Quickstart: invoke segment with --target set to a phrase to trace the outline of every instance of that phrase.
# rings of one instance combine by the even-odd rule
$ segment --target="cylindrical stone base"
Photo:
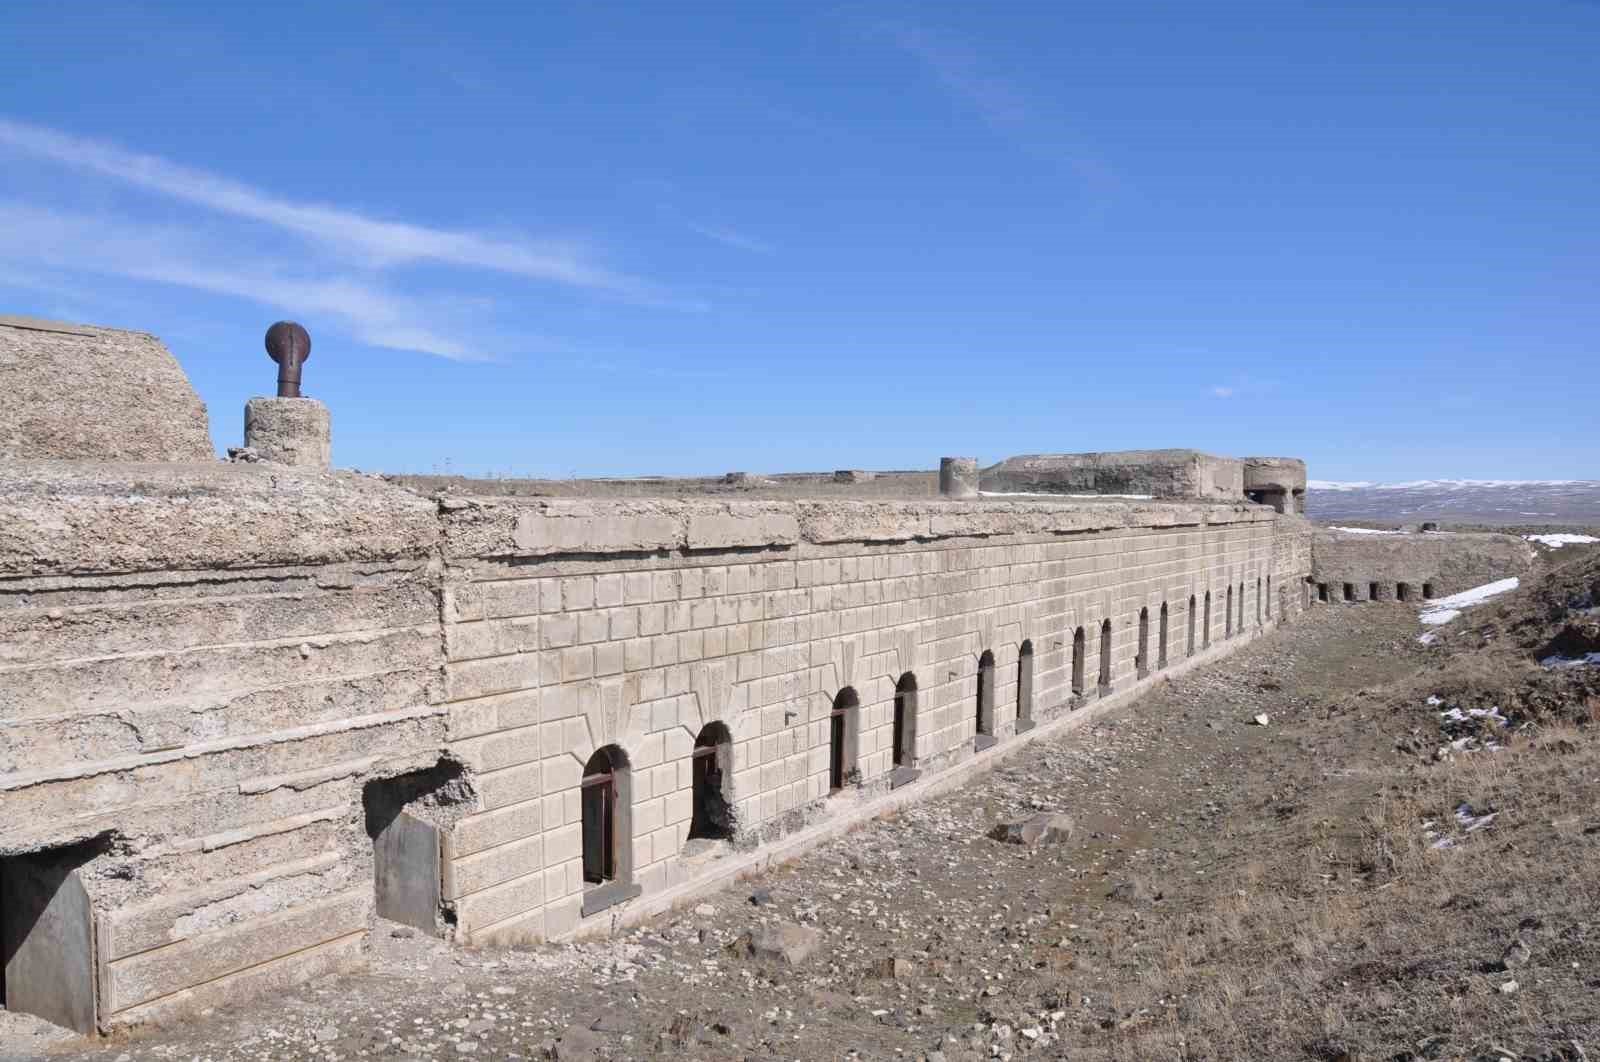
[[[939,484],[940,494],[947,497],[959,498],[974,497],[979,494],[979,473],[976,458],[946,457],[940,461]]]
[[[328,408],[317,400],[306,398],[256,397],[247,402],[245,413],[245,446],[253,450],[261,460],[307,468],[328,469],[331,461],[331,422]]]

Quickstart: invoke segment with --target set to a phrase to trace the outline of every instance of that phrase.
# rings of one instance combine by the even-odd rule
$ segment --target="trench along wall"
[[[446,838],[445,889],[463,935],[474,941],[558,938],[605,924],[616,914],[584,879],[580,784],[586,762],[603,745],[620,748],[630,766],[621,898],[661,893],[715,872],[716,854],[686,849],[693,802],[691,751],[704,726],[721,721],[732,735],[732,775],[726,782],[742,846],[768,842],[885,790],[893,769],[895,684],[908,671],[917,679],[912,769],[934,772],[974,756],[980,656],[994,655],[994,737],[1002,743],[1017,732],[1019,650],[1032,643],[1032,719],[1045,720],[1095,696],[1101,624],[1111,620],[1111,689],[1122,692],[1138,682],[1140,609],[1148,609],[1148,674],[1158,676],[1161,605],[1167,605],[1169,663],[1187,658],[1190,595],[1202,612],[1210,590],[1210,649],[1196,615],[1196,653],[1225,652],[1234,642],[1300,610],[1310,561],[1308,523],[1258,506],[1189,504],[817,503],[579,502],[497,498],[446,502],[446,664],[451,753],[471,766],[482,805]],[[860,700],[848,740],[857,784],[830,798],[830,710],[847,686]],[[1086,630],[1088,691],[1074,702],[1071,690],[1073,634]]]
[[[89,1022],[106,1028],[253,994],[358,962],[373,906],[372,865],[361,800],[364,781],[436,762],[444,742],[435,505],[355,477],[327,477],[259,467],[0,463],[0,876],[24,882],[31,867],[88,844],[76,874],[94,907]],[[37,969],[9,969],[8,990],[20,998]],[[33,928],[7,924],[12,937]]]

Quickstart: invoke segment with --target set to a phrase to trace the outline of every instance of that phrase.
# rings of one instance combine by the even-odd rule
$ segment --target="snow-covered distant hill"
[[[1408,523],[1426,519],[1509,525],[1554,524],[1600,525],[1600,480],[1426,480],[1391,484],[1310,480],[1308,484],[1306,510],[1312,519]]]

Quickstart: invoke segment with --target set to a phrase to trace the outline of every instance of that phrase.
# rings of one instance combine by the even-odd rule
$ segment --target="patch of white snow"
[[[1500,594],[1516,589],[1519,585],[1518,577],[1511,577],[1428,602],[1421,610],[1419,618],[1424,625],[1435,626],[1445,624],[1459,616],[1462,609],[1484,602]]]

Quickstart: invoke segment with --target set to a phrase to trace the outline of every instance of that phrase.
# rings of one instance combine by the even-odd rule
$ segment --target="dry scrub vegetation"
[[[1354,693],[1295,722],[1325,752],[1318,762],[1286,763],[1281,788],[1297,788],[1297,799],[1275,805],[1236,859],[1228,860],[1194,908],[1164,924],[1160,948],[1127,952],[1126,969],[1145,989],[1147,1018],[1118,1023],[1109,1058],[1580,1059],[1600,1032],[1600,667],[1541,667],[1552,651],[1571,657],[1599,649],[1600,555],[1573,556],[1519,593],[1458,619],[1427,664],[1408,677]],[[1467,717],[1441,734],[1438,714],[1452,707]],[[1469,713],[1496,708],[1508,723]]]

